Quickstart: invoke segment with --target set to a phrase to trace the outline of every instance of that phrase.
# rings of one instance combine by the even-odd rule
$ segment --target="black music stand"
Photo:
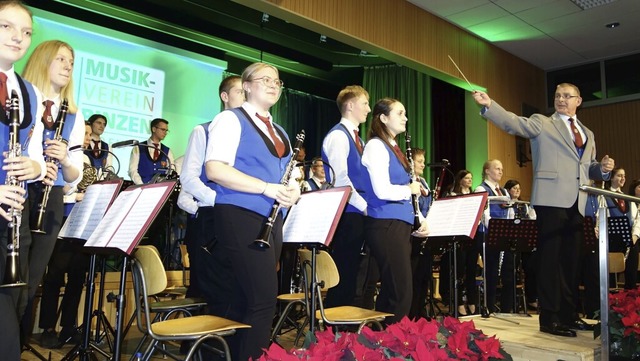
[[[120,276],[119,294],[112,296],[116,303],[116,320],[112,360],[120,360],[123,335],[123,323],[126,300],[125,296],[126,278],[128,259],[157,215],[175,186],[176,181],[168,181],[154,184],[131,187],[119,194],[102,219],[92,230],[87,230],[90,234],[85,245],[85,251],[91,253],[91,260],[86,298],[85,321],[85,332],[82,344],[65,357],[65,360],[72,360],[77,356],[82,360],[95,359],[94,350],[108,358],[110,357],[95,344],[90,341],[90,321],[92,313],[93,297],[95,290],[94,274],[97,254],[108,255],[118,255],[124,257]],[[92,212],[89,208],[86,212]]]
[[[322,246],[328,246],[331,242],[341,216],[346,205],[351,191],[351,187],[337,187],[329,189],[305,193],[301,197],[297,204],[289,210],[283,226],[283,242],[297,244],[310,248],[312,253],[311,264],[311,276],[310,289],[305,289],[305,295],[309,294],[310,305],[307,306],[311,334],[315,332],[316,310],[316,288],[318,284],[315,276],[316,272],[316,254]]]
[[[450,252],[449,261],[449,280],[448,284],[449,292],[449,298],[448,302],[449,314],[453,314],[454,317],[459,317],[458,305],[460,283],[464,282],[458,277],[458,251],[463,247],[474,247],[472,243],[474,239],[464,236],[452,236],[450,237],[428,237],[426,241],[425,247],[439,248],[443,248]],[[435,308],[433,304],[433,290],[431,289],[429,293],[430,301],[429,305],[431,314],[429,315],[435,314]],[[463,243],[468,243],[465,245],[461,244]],[[442,282],[442,274],[440,278]]]
[[[511,219],[501,219],[491,218],[489,222],[487,241],[487,247],[499,251],[511,251],[513,254],[513,274],[514,304],[514,310],[517,304],[517,281],[516,252],[530,252],[536,249],[538,232],[537,226],[535,220]],[[524,312],[528,317],[527,305],[523,305]],[[486,306],[486,291],[485,293],[485,308]],[[486,288],[486,278],[485,281],[485,290]]]
[[[427,215],[426,220],[430,231],[427,243],[442,238],[441,242],[449,242],[451,245],[453,261],[453,270],[454,274],[452,278],[457,281],[450,282],[450,287],[454,284],[453,294],[455,306],[454,315],[458,317],[457,259],[457,250],[459,247],[459,242],[466,239],[473,239],[476,233],[478,223],[480,220],[487,201],[488,196],[486,192],[451,197],[441,198],[433,202]]]

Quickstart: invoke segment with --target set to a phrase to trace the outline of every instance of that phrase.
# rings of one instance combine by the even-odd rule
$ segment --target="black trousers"
[[[420,238],[411,237],[411,243],[412,247],[411,252],[412,282],[413,284],[412,299],[409,315],[410,318],[417,318],[422,316],[426,316],[426,305],[427,291],[433,287],[432,280],[432,276],[433,256],[430,249],[422,245],[424,239]]]
[[[20,322],[21,314],[18,309],[22,299],[27,297],[26,287],[8,287],[6,288],[0,288],[0,354],[3,360],[20,360],[21,346],[21,341]],[[22,221],[19,230],[20,237],[19,241],[20,249],[19,253],[20,275],[19,279],[27,283],[29,270],[29,249],[31,245],[31,234],[28,220],[29,210],[29,204],[27,200],[21,217]],[[5,281],[5,272],[7,264],[7,243],[12,241],[8,239],[8,233],[7,222],[3,217],[0,221],[0,282]]]
[[[32,233],[32,241],[28,251],[29,253],[29,279],[25,297],[21,297],[19,305],[19,311],[22,319],[23,337],[26,337],[31,334],[32,313],[30,309],[26,310],[33,304],[33,299],[38,288],[42,280],[48,263],[50,259],[57,241],[57,237],[62,226],[62,221],[64,213],[63,192],[62,186],[55,186],[51,188],[44,216],[43,223],[45,234]],[[30,203],[30,222],[31,229],[36,229],[36,219],[37,213],[42,197],[43,186],[41,182],[35,182],[28,185],[29,197],[27,201]],[[26,247],[21,247],[23,251]]]
[[[67,280],[64,295],[61,302],[61,320],[60,324],[63,328],[76,327],[77,323],[79,305],[89,263],[89,255],[82,251],[83,247],[81,243],[61,239],[56,242],[55,247],[42,283],[42,296],[40,310],[39,327],[45,330],[54,328],[56,324],[58,304],[60,289],[65,283],[65,274],[67,274]]]
[[[411,225],[403,221],[392,219],[378,219],[367,217],[365,225],[365,234],[369,248],[379,268],[381,284],[381,289],[376,301],[376,310],[395,314],[385,319],[386,324],[397,322],[409,314],[412,300],[412,275],[410,259],[411,255]]]
[[[269,249],[257,247],[254,243],[265,221],[265,217],[233,205],[218,204],[213,208],[214,226],[212,232],[217,242],[213,248],[211,261],[206,261],[212,268],[206,272],[211,281],[206,292],[202,281],[201,288],[207,298],[210,313],[251,325],[251,329],[242,329],[228,339],[233,359],[245,361],[250,357],[257,358],[261,355],[263,348],[268,348],[272,323],[276,310],[277,285],[276,266],[282,247],[282,219],[279,215],[274,223]]]
[[[552,322],[568,323],[577,317],[575,301],[576,297],[575,293],[578,288],[578,271],[581,267],[580,258],[576,255],[581,255],[584,242],[584,217],[578,212],[577,199],[573,206],[568,208],[541,206],[536,206],[538,233],[538,254],[540,262],[538,272],[538,292],[540,312],[540,324],[548,325]]]
[[[338,269],[340,276],[340,281],[338,285],[329,290],[326,297],[325,306],[330,307],[349,305],[354,305],[357,287],[357,280],[360,266],[361,250],[364,244],[365,237],[364,232],[365,216],[358,213],[348,212],[344,212],[341,217],[331,244],[331,255]]]

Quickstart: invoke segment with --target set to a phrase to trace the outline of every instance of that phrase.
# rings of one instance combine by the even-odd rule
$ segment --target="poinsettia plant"
[[[630,290],[623,290],[616,293],[609,294],[609,332],[610,350],[611,354],[627,358],[634,359],[640,358],[640,288]],[[594,334],[597,337],[600,333],[600,327],[595,327]]]
[[[402,360],[425,361],[448,360],[512,360],[511,356],[504,351],[495,336],[489,337],[476,328],[473,321],[462,322],[452,317],[446,317],[440,321],[421,318],[413,321],[405,317],[400,322],[390,325],[384,331],[374,331],[367,327],[359,334],[345,332],[336,334],[329,328],[308,337],[304,348],[286,351],[274,342],[258,360],[263,361],[283,360],[335,361],[342,360]]]

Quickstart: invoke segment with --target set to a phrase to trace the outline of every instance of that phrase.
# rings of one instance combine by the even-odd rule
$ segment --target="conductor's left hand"
[[[608,173],[612,171],[615,167],[615,161],[607,155],[606,155],[602,158],[601,165],[601,171],[604,173]]]

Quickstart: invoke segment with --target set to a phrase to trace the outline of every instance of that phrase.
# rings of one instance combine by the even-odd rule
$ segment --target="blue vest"
[[[61,138],[68,141],[76,119],[76,114],[67,113],[66,117],[64,121],[64,126],[62,130],[61,134]],[[44,141],[47,140],[55,138],[55,129],[47,129],[45,126],[43,134],[43,149],[45,149]],[[63,178],[62,171],[62,167],[58,167],[58,176],[54,183],[54,186],[64,186],[65,182]]]
[[[241,172],[260,179],[270,183],[280,183],[287,166],[291,157],[291,146],[288,138],[283,128],[274,123],[274,127],[285,144],[285,155],[281,159],[276,155],[273,143],[253,122],[243,108],[236,108],[226,111],[232,111],[238,118],[241,128],[240,144],[237,150],[234,162],[234,167]],[[270,213],[274,200],[266,196],[252,193],[241,192],[213,183],[213,188],[216,192],[216,204],[229,204],[252,211],[266,218]]]
[[[507,219],[508,215],[508,208],[503,208],[500,204],[494,203],[489,205],[491,218],[503,219]],[[492,189],[487,183],[483,182],[480,185],[487,191],[489,196],[497,196],[494,189]],[[502,195],[509,195],[505,188],[500,188]],[[481,222],[479,230],[480,232],[484,232],[484,224]]]
[[[22,121],[20,125],[19,138],[20,142],[22,145],[22,154],[28,156],[28,147],[35,124],[36,114],[38,106],[37,103],[37,97],[33,85],[26,81],[16,74],[20,88],[23,108]],[[0,110],[0,149],[4,152],[8,151],[9,139],[9,120],[6,113]],[[0,181],[3,182],[6,180],[6,171],[0,168]]]
[[[94,154],[92,149],[86,150],[85,149],[84,154],[88,156],[92,166],[99,169],[107,167],[107,161],[109,154],[108,149],[109,151],[109,145],[105,142],[101,140],[100,143],[100,148],[102,151],[97,159]]]
[[[369,177],[367,177],[367,187],[365,191],[365,199],[367,202],[367,213],[369,217],[380,219],[396,219],[412,225],[414,218],[413,207],[410,199],[406,200],[391,201],[378,198],[375,194]],[[393,185],[408,185],[410,181],[409,175],[401,162],[391,148],[386,147],[389,155],[389,171],[390,183]],[[367,176],[370,173],[366,172]]]
[[[328,134],[334,131],[340,131],[344,132],[349,140],[349,153],[347,159],[347,163],[348,175],[356,191],[359,194],[364,197],[365,190],[368,186],[368,173],[366,169],[362,164],[361,159],[362,157],[357,150],[356,145],[351,133],[342,124],[338,123],[330,130]],[[326,154],[323,149],[321,153],[322,158],[325,163],[324,167],[326,176],[326,181],[330,183],[332,182],[331,177],[332,176],[331,171],[327,165],[329,162]],[[350,204],[346,205],[345,212],[364,214],[362,212]]]
[[[167,156],[169,151],[168,147],[161,143],[160,148],[162,151],[157,161],[154,161],[149,153],[149,147],[146,141],[138,143],[139,156],[138,171],[143,183],[148,183],[156,173],[164,172],[162,168],[166,169],[169,166]]]

